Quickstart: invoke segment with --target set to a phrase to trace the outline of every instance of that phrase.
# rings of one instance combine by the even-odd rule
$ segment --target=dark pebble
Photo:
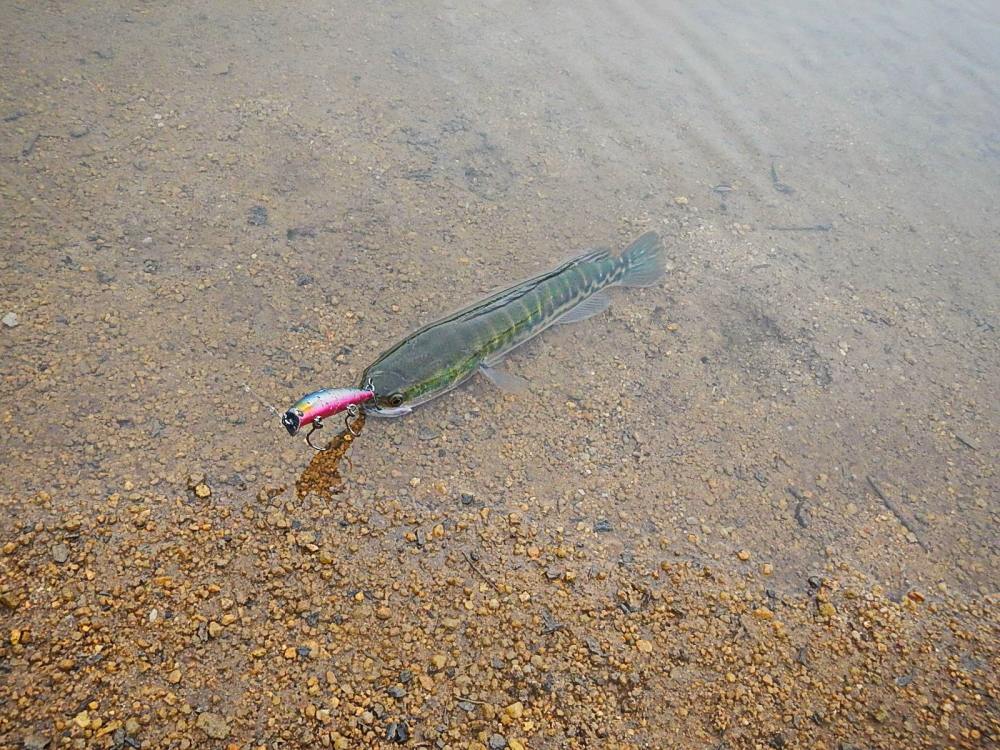
[[[786,742],[783,734],[779,733],[771,737],[768,743],[770,747],[775,748],[775,750],[780,750],[785,747]]]
[[[906,674],[900,676],[896,678],[895,683],[898,687],[905,687],[911,683],[913,679],[913,674]]]
[[[392,697],[396,699],[400,699],[406,696],[406,690],[400,685],[395,685],[388,688],[387,693]]]
[[[507,740],[501,734],[494,734],[489,737],[488,746],[491,750],[504,750],[507,746]]]
[[[594,532],[601,533],[605,533],[613,531],[611,523],[605,519],[600,519],[595,522],[593,528]]]
[[[469,506],[473,504],[475,499],[473,494],[463,492],[461,495],[461,501],[462,505]]]
[[[399,681],[404,684],[408,684],[412,680],[413,676],[412,670],[405,669],[400,672],[399,677]]]
[[[268,222],[268,212],[266,208],[262,206],[255,206],[250,209],[248,220],[248,223],[253,226],[266,226]]]
[[[309,656],[312,650],[307,646],[303,645],[298,647],[297,647],[296,651],[299,656],[304,658]]]
[[[403,722],[391,722],[388,726],[386,736],[387,740],[402,744],[407,742],[409,738],[409,732],[407,724],[404,720]]]
[[[300,276],[297,280],[297,286],[302,287],[312,284],[314,280],[313,276],[307,274]]]

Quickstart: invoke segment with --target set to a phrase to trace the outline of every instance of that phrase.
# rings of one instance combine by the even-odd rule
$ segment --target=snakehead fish
[[[505,355],[555,324],[582,321],[605,310],[611,302],[603,290],[612,286],[641,287],[654,285],[664,273],[664,252],[659,236],[651,232],[640,236],[617,257],[606,249],[592,250],[418,329],[387,350],[363,372],[360,389],[372,393],[374,398],[364,403],[365,413],[387,417],[400,416],[456,387],[477,372],[481,372],[501,388],[521,390],[525,381],[494,368]]]

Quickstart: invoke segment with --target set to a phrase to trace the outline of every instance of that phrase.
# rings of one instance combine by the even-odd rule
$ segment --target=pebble
[[[211,496],[212,492],[210,487],[203,482],[202,482],[195,485],[193,489],[195,494],[198,498],[205,499]]]
[[[49,738],[41,734],[36,733],[25,736],[22,742],[24,750],[46,750],[49,746],[50,742]]]
[[[388,688],[387,694],[396,699],[400,699],[406,696],[406,690],[400,685],[393,685]]]
[[[215,739],[227,739],[230,733],[230,729],[224,717],[216,713],[208,712],[203,712],[198,715],[196,722],[196,726],[204,732],[209,737]]]
[[[644,639],[640,639],[636,641],[636,646],[639,651],[645,653],[650,653],[653,651],[653,647],[652,643],[648,640]]]
[[[60,564],[67,562],[69,555],[69,551],[66,545],[61,543],[57,543],[51,549],[51,554],[54,561]]]
[[[258,205],[252,207],[249,212],[248,219],[248,223],[253,226],[266,226],[269,218],[267,209],[263,206]]]
[[[7,312],[2,318],[2,324],[8,328],[12,328],[16,327],[19,323],[18,315],[13,312]]]
[[[505,736],[495,733],[488,738],[488,746],[490,750],[504,750],[509,746]]]
[[[751,553],[745,549],[741,549],[737,554],[738,559],[742,561],[747,561],[751,558]]]
[[[409,730],[405,721],[399,722],[391,722],[387,728],[386,739],[401,744],[407,743],[409,736]]]
[[[524,712],[524,706],[522,702],[518,701],[506,706],[505,711],[506,715],[512,719],[520,719]]]
[[[680,195],[674,197],[674,202],[676,205],[683,206],[689,204],[689,200],[686,196]]]

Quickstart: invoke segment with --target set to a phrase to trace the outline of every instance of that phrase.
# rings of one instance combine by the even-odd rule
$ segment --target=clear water
[[[188,487],[190,475],[204,475],[213,508],[239,512],[272,489],[295,508],[295,483],[314,455],[240,386],[245,382],[281,409],[314,387],[353,385],[368,362],[413,327],[594,244],[619,248],[648,228],[663,233],[672,271],[658,288],[618,291],[608,314],[546,335],[515,353],[505,366],[532,383],[529,397],[505,396],[480,378],[398,421],[369,420],[334,499],[335,515],[370,514],[386,540],[403,538],[420,519],[474,517],[482,504],[560,534],[598,569],[664,555],[740,576],[766,562],[774,571],[759,585],[796,593],[809,575],[855,570],[897,597],[912,588],[974,598],[996,593],[1000,241],[1000,14],[987,2],[848,3],[628,2],[275,4],[7,4],[0,11],[0,164],[4,226],[0,264],[0,314],[15,312],[17,326],[0,328],[4,537],[104,513],[109,494],[145,506],[157,529],[135,539],[119,530],[104,542],[146,549],[154,570],[172,528],[202,514]],[[44,560],[5,572],[9,583]],[[247,572],[220,572],[223,588]]]

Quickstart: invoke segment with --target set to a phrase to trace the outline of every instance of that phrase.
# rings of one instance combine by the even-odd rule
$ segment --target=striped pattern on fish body
[[[594,250],[566,262],[552,270],[526,280],[418,329],[383,354],[362,376],[362,387],[373,389],[375,396],[372,411],[381,416],[397,416],[455,387],[481,368],[494,366],[508,353],[557,322],[583,319],[604,309],[608,301],[598,293],[611,285],[644,286],[655,283],[664,270],[662,246],[656,233],[648,233],[637,240],[619,257],[612,256],[607,249]]]

